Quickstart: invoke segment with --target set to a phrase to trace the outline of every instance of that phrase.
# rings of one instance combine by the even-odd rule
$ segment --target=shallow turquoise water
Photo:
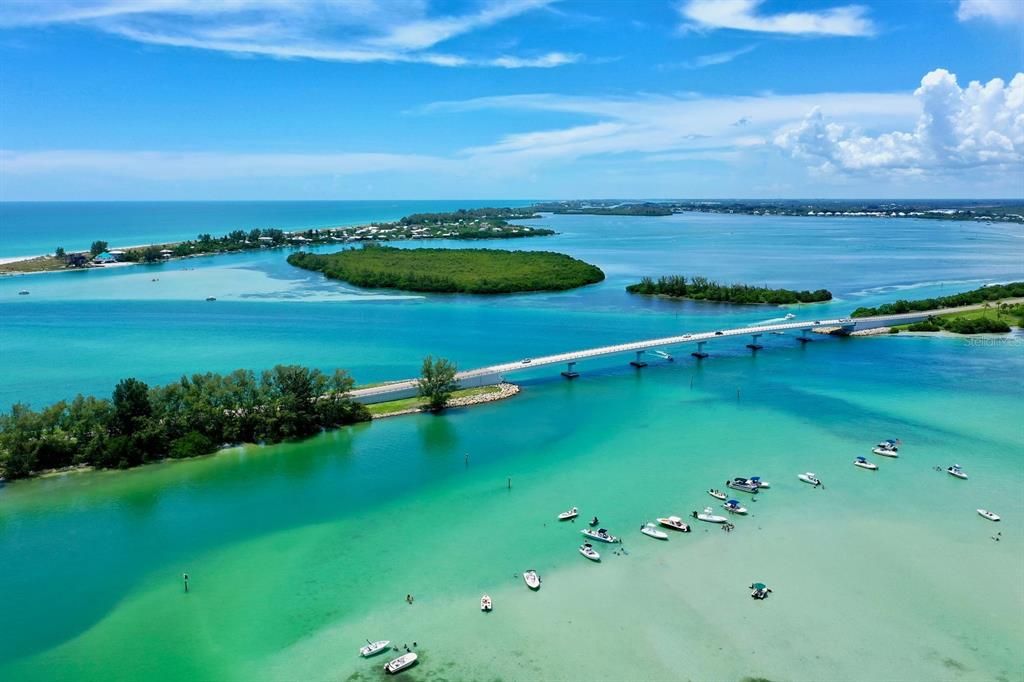
[[[995,340],[901,337],[817,340],[803,348],[790,336],[770,336],[756,357],[736,342],[718,345],[702,365],[685,356],[635,371],[622,358],[584,364],[574,383],[537,371],[515,399],[483,407],[364,424],[298,444],[238,448],[199,460],[17,483],[0,489],[0,554],[7,588],[0,623],[0,679],[375,679],[384,660],[363,661],[354,654],[365,637],[417,644],[423,663],[407,679],[770,679],[1017,680],[1024,674],[1024,516],[1023,337]],[[587,255],[610,273],[608,283],[567,294],[485,299],[436,297],[402,300],[338,298],[345,287],[288,272],[273,260],[190,261],[181,269],[230,284],[234,275],[294,283],[302,301],[275,293],[258,300],[157,300],[126,270],[86,274],[110,286],[83,288],[68,275],[31,278],[32,301],[4,299],[4,352],[5,403],[24,390],[45,401],[85,385],[111,385],[126,367],[152,381],[185,370],[300,362],[354,367],[359,378],[402,376],[427,351],[450,353],[464,366],[580,345],[767,319],[778,312],[631,299],[620,290],[635,274],[690,267],[727,279],[747,267],[772,283],[831,287],[842,299],[831,310],[890,299],[896,293],[871,286],[917,287],[914,293],[952,289],[951,279],[1018,279],[1015,232],[980,232],[969,240],[898,224],[889,250],[881,223],[716,222],[701,238],[672,223],[629,222],[630,240],[599,220],[588,243],[585,218],[559,224],[562,236],[533,244]],[[733,476],[753,473],[772,482],[731,535],[709,527],[659,544],[638,534],[641,522],[715,503],[703,491]],[[555,522],[554,514],[573,504],[625,539],[626,556],[605,551],[600,566],[578,556],[579,526]],[[871,473],[852,466],[852,458],[890,435],[904,440],[901,456]],[[859,255],[821,252],[817,240],[846,239],[853,232],[877,245]],[[717,231],[746,226],[758,247],[727,242]],[[752,602],[745,587],[759,579],[776,590],[766,602]],[[545,586],[534,595],[517,576],[528,567],[540,570]],[[961,463],[971,478],[960,482],[932,467]],[[795,478],[814,470],[827,485],[816,491]],[[977,507],[993,508],[1005,520],[993,525],[974,514]],[[496,599],[492,615],[477,610],[484,590]],[[192,593],[182,594],[181,572],[192,575]]]

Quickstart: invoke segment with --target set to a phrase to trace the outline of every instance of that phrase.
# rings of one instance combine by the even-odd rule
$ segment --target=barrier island
[[[561,253],[542,251],[514,251],[483,249],[404,249],[365,243],[361,248],[348,249],[331,254],[295,253],[288,257],[288,262],[294,266],[323,273],[326,277],[345,281],[356,286],[371,288],[387,288],[421,292],[485,294],[566,290],[602,281],[605,274],[595,266]]]
[[[851,318],[897,314],[952,308],[986,303],[1006,299],[1024,297],[1024,281],[1004,284],[988,285],[969,291],[951,295],[926,299],[908,300],[903,299],[876,307],[860,307],[853,311]]]
[[[681,276],[665,276],[655,280],[649,277],[642,278],[641,282],[625,287],[629,293],[651,295],[655,295],[704,301],[743,304],[787,304],[824,302],[832,299],[832,293],[824,288],[815,291],[782,289],[774,289],[741,284],[722,284],[700,276],[691,277]]]

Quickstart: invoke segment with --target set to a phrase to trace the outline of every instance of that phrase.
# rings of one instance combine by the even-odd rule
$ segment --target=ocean
[[[581,363],[574,382],[542,368],[524,374],[520,396],[495,404],[353,426],[300,443],[232,448],[210,457],[119,472],[67,474],[0,487],[0,557],[7,594],[0,619],[0,679],[294,680],[377,679],[388,654],[364,661],[356,652],[367,638],[415,647],[422,658],[406,679],[495,680],[823,680],[1017,680],[1024,676],[1024,500],[1023,335],[1010,336],[823,338],[802,346],[790,335],[761,337],[765,349],[753,355],[739,339],[709,344],[710,358],[698,363],[684,347],[638,371],[616,357]],[[105,394],[125,375],[160,384],[190,372],[266,368],[284,362],[350,370],[360,383],[413,376],[426,353],[452,358],[462,368],[602,344],[751,324],[794,312],[800,320],[842,315],[861,305],[946,293],[1024,277],[1021,227],[909,220],[801,218],[687,214],[658,218],[551,216],[529,223],[556,229],[555,237],[502,241],[493,247],[558,250],[601,266],[607,281],[575,291],[496,297],[422,295],[361,290],[289,267],[281,250],[104,270],[0,279],[2,405],[24,400],[38,406],[82,392]],[[788,287],[833,290],[833,303],[790,308],[724,306],[629,296],[623,287],[641,276],[673,273]],[[760,475],[773,486],[755,497],[736,494],[751,511],[730,534],[707,524],[659,543],[638,533],[643,521],[721,505],[704,492],[733,476]],[[605,547],[598,565],[577,554],[585,519],[595,516],[624,543]],[[870,446],[888,436],[903,440],[899,459],[873,457]],[[527,591],[520,574],[531,567],[544,578],[540,592]],[[764,602],[750,600],[748,586],[758,580],[774,589]],[[574,505],[582,512],[577,523],[558,523],[555,515]],[[971,476],[964,482],[937,470],[956,462]],[[878,462],[876,473],[852,466],[857,454]],[[796,479],[813,470],[826,485],[818,490]],[[1001,514],[998,525],[976,515],[979,506]],[[495,599],[492,614],[478,611],[484,591]]]

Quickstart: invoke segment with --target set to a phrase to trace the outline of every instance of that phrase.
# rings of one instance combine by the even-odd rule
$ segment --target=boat
[[[744,507],[740,505],[739,500],[729,500],[721,506],[727,510],[732,513],[744,515],[748,513],[748,510]]]
[[[808,472],[797,475],[798,479],[802,481],[813,485],[817,487],[821,485],[821,483],[814,473]]]
[[[589,525],[592,527],[596,526],[600,523],[598,517],[594,516],[590,522],[589,521]]]
[[[784,319],[789,320],[789,319],[793,319],[797,316],[793,313],[787,313],[784,317]]]
[[[610,534],[603,528],[598,529],[600,530],[595,531],[588,529],[581,530],[581,533],[588,537],[601,542],[610,543],[616,543],[621,540],[617,537]]]
[[[208,296],[205,300],[209,302],[216,301],[216,297],[212,296]]]
[[[664,517],[656,519],[659,524],[665,527],[682,532],[690,532],[690,526],[677,516],[671,516],[669,517]]]
[[[644,525],[640,529],[642,533],[650,537],[661,540],[668,540],[668,534],[660,530],[652,523],[649,522]]]
[[[764,600],[772,590],[763,583],[758,582],[753,584],[750,586],[751,592],[751,597],[758,600]]]
[[[490,596],[485,594],[481,597],[480,604],[481,611],[486,612],[490,612],[493,608],[492,604],[492,600]]]
[[[759,476],[752,476],[747,480],[756,484],[759,490],[762,489],[767,489],[771,487],[770,483],[762,480]]]
[[[725,485],[730,488],[756,494],[759,486],[754,482],[742,477],[738,477],[726,482]]]
[[[865,457],[859,456],[854,460],[855,466],[870,470],[877,470],[879,466],[865,459]]]
[[[955,477],[965,480],[969,479],[967,475],[961,468],[959,464],[954,464],[946,469],[947,473]]]
[[[535,570],[531,569],[523,573],[523,577],[526,584],[531,590],[538,590],[541,585],[541,578]]]
[[[892,457],[898,457],[898,451],[899,441],[891,439],[886,440],[881,442],[872,449],[873,453],[878,455]]]
[[[373,642],[367,640],[368,644],[360,649],[359,652],[362,657],[371,657],[387,649],[390,644],[390,640],[381,640]]]
[[[573,519],[578,516],[578,509],[575,507],[573,507],[569,510],[558,514],[558,519],[563,521]]]
[[[31,293],[27,290],[21,290],[17,293],[20,295],[28,295]]]
[[[711,523],[723,523],[727,522],[727,518],[723,516],[713,514],[713,511],[711,507],[705,507],[703,511],[699,513],[695,511],[691,515],[699,520]]]
[[[395,674],[411,667],[416,664],[418,657],[416,653],[409,652],[385,664],[384,669],[387,674]]]
[[[592,561],[599,562],[600,560],[600,555],[593,547],[590,543],[585,543],[580,546],[579,551],[583,556]]]
[[[1000,521],[1000,516],[990,511],[983,509],[977,509],[977,513],[983,517],[989,520],[994,521]]]
[[[708,489],[708,494],[717,499],[723,501],[727,499],[727,495],[716,489]]]

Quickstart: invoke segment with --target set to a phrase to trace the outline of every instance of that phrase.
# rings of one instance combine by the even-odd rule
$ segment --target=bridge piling
[[[755,352],[764,348],[763,346],[756,341],[761,337],[762,333],[756,333],[751,335],[753,341],[745,346]]]
[[[578,377],[579,373],[574,370],[576,362],[567,362],[567,370],[560,372],[562,376],[568,379],[573,379]]]
[[[644,350],[636,351],[636,356],[635,360],[631,361],[630,365],[637,368],[642,368],[647,366],[647,363],[642,359],[645,351]]]
[[[803,344],[811,342],[813,340],[806,335],[812,330],[809,328],[801,329],[801,336],[797,337],[797,340]]]
[[[694,357],[698,359],[703,359],[708,357],[707,353],[702,350],[706,342],[704,341],[699,341],[697,344],[697,350],[690,354]]]

